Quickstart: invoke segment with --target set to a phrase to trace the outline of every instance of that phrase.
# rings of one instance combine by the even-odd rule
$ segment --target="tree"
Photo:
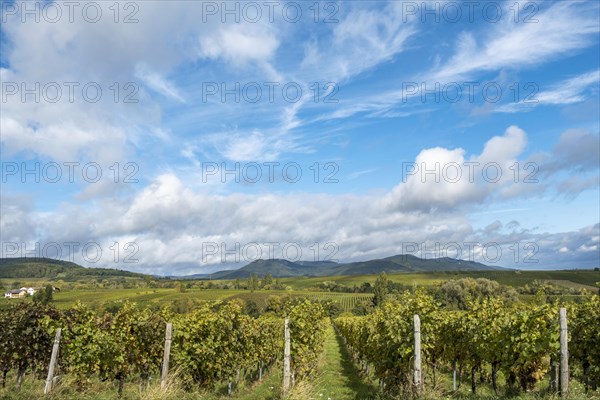
[[[248,278],[248,289],[252,291],[251,292],[258,289],[259,285],[259,280],[257,275],[253,273]]]
[[[273,281],[272,275],[268,272],[264,275],[262,282],[262,287],[268,286],[272,285]]]
[[[33,301],[36,303],[45,304],[43,305],[48,304],[52,302],[53,298],[53,293],[54,289],[52,285],[48,284],[45,288],[41,289],[35,293],[33,297]]]
[[[359,291],[362,293],[371,293],[372,291],[372,287],[370,283],[368,282],[363,282],[360,286]]]
[[[450,308],[464,310],[468,309],[468,301],[473,300],[480,302],[484,299],[492,297],[499,297],[509,303],[515,302],[518,298],[517,292],[512,288],[501,285],[495,281],[482,278],[475,279],[471,278],[462,278],[464,279],[452,280],[445,282],[434,292],[436,299],[440,301],[446,306]]]
[[[374,295],[373,299],[373,303],[376,307],[382,304],[388,292],[389,281],[385,272],[381,272],[375,283],[373,291]]]
[[[44,304],[48,304],[53,301],[53,296],[54,288],[52,285],[48,284],[45,288],[44,299]]]

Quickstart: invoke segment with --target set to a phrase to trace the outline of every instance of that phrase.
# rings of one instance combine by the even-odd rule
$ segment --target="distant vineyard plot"
[[[302,292],[298,291],[289,293],[281,292],[275,293],[267,291],[263,291],[259,292],[245,292],[228,297],[227,300],[237,299],[241,299],[245,301],[254,301],[262,311],[267,305],[267,301],[270,296],[279,295],[286,295],[300,298],[305,297],[311,300],[322,301],[331,301],[340,305],[344,312],[349,312],[359,304],[366,301],[370,301],[374,295],[370,294],[340,293],[318,292]]]

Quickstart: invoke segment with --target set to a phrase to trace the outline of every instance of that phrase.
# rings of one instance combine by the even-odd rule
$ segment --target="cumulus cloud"
[[[16,231],[17,225],[5,224],[3,228],[16,243],[27,242],[27,249],[33,249],[35,240],[42,246],[49,241],[60,243],[77,241],[80,245],[74,256],[75,260],[87,265],[115,266],[112,250],[116,242],[123,252],[125,245],[135,245],[135,263],[117,263],[119,267],[141,271],[163,274],[203,273],[245,264],[253,259],[256,248],[261,248],[263,259],[271,256],[279,258],[296,257],[282,251],[288,243],[301,248],[302,259],[309,260],[333,258],[344,261],[361,260],[405,253],[429,258],[447,256],[521,268],[560,266],[585,267],[592,266],[595,254],[593,250],[598,244],[598,224],[575,232],[553,234],[510,228],[497,221],[480,230],[474,229],[466,217],[458,213],[437,212],[432,215],[415,213],[391,212],[383,207],[372,197],[313,195],[243,195],[215,196],[196,193],[173,175],[162,175],[125,205],[107,202],[94,211],[69,207],[40,218],[34,214],[23,217],[45,235],[35,239],[31,237],[31,232]],[[105,254],[100,262],[91,264],[82,259],[81,250],[85,243],[97,243]],[[514,245],[531,258],[525,262],[523,257],[514,263]]]
[[[571,130],[564,132],[560,137],[551,154],[536,154],[526,158],[522,156],[527,144],[527,134],[517,126],[512,126],[506,129],[504,135],[493,137],[486,142],[481,153],[467,157],[463,149],[434,148],[422,150],[413,162],[403,164],[405,175],[402,183],[398,184],[384,200],[392,208],[403,210],[416,210],[427,212],[438,209],[466,208],[492,200],[507,200],[512,198],[538,196],[548,192],[565,193],[570,200],[586,190],[598,188],[598,165],[600,165],[600,144],[598,136],[587,131]],[[585,176],[564,176],[567,171],[586,172]]]
[[[420,210],[426,212],[437,209],[450,209],[482,202],[492,196],[497,195],[508,187],[520,184],[514,180],[510,169],[526,146],[526,133],[516,126],[510,126],[503,136],[496,136],[487,141],[481,154],[465,158],[465,150],[440,148],[425,149],[418,154],[414,163],[405,163],[404,168],[406,175],[403,182],[396,186],[386,199],[386,203],[392,207],[403,210]]]
[[[208,272],[245,264],[253,259],[252,251],[261,248],[263,257],[296,257],[282,251],[286,243],[301,247],[303,260],[337,259],[343,261],[363,260],[407,252],[422,257],[451,256],[499,265],[527,268],[564,266],[581,267],[596,266],[599,224],[590,225],[576,232],[550,233],[522,228],[518,221],[498,219],[482,228],[474,228],[469,213],[476,209],[486,210],[481,201],[497,195],[501,188],[515,184],[510,180],[492,184],[479,178],[472,182],[465,178],[454,184],[425,182],[412,176],[383,196],[368,194],[360,196],[299,193],[288,194],[272,193],[216,195],[199,190],[173,173],[162,173],[138,192],[125,194],[121,199],[105,198],[92,205],[62,205],[52,212],[39,212],[4,208],[2,212],[16,216],[2,221],[3,236],[19,243],[46,242],[96,242],[105,251],[101,266],[115,266],[112,250],[117,242],[122,251],[135,252],[136,263],[125,264],[119,259],[118,267],[161,274],[180,274]],[[505,165],[521,155],[526,142],[526,135],[519,127],[511,126],[502,136],[492,137],[478,154],[468,157],[465,150],[437,148],[424,150],[415,158],[415,163],[490,162]],[[525,255],[515,260],[515,245]],[[75,260],[90,265],[78,252]],[[273,251],[268,254],[269,242]]]

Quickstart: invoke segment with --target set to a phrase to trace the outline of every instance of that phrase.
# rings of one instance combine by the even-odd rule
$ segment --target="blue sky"
[[[352,261],[389,256],[420,245],[412,254],[425,257],[450,256],[522,269],[596,267],[600,265],[599,155],[600,7],[595,1],[523,2],[390,1],[256,2],[122,2],[118,3],[88,2],[71,9],[68,2],[10,2],[2,2],[0,73],[2,83],[0,124],[2,165],[1,218],[2,256],[39,255],[58,256],[90,266],[115,267],[158,274],[202,273],[240,266],[273,249],[274,257],[296,259],[289,249],[303,251],[299,259]]]

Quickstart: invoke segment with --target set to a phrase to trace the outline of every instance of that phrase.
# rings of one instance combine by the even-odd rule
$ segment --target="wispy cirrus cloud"
[[[527,70],[556,59],[561,56],[579,51],[596,43],[597,35],[600,31],[600,27],[597,22],[598,4],[575,2],[554,2],[536,16],[538,22],[528,23],[513,20],[509,10],[505,10],[503,19],[499,23],[487,24],[475,32],[464,31],[458,36],[453,53],[446,61],[438,55],[434,68],[416,74],[402,77],[400,83],[424,84],[428,88],[434,88],[437,84],[441,87],[447,84],[481,80],[481,76],[491,72],[497,72],[507,68],[518,70]],[[397,109],[407,109],[406,116],[415,114],[413,99],[418,103],[422,92],[396,86],[394,89],[381,91],[371,94],[361,94],[360,97],[345,99],[336,110],[321,115],[318,120],[349,118],[357,114],[374,115],[385,115],[386,110],[396,109],[397,116],[403,116]],[[581,100],[581,92],[598,81],[597,71],[592,71],[556,84],[556,88],[535,95],[540,104],[568,104]],[[519,104],[509,104],[491,109],[500,112],[510,112],[526,109]],[[429,108],[430,104],[420,104]]]
[[[587,47],[595,41],[595,36],[600,30],[597,18],[599,4],[587,2],[561,2],[553,2],[548,8],[536,15],[537,22],[528,23],[513,20],[508,12],[500,23],[489,25],[493,28],[477,36],[473,33],[463,32],[457,39],[455,54],[430,76],[434,81],[451,81],[464,79],[479,71],[494,71],[504,68],[527,68],[554,59],[563,54]]]
[[[600,70],[585,73],[569,79],[556,83],[553,87],[548,90],[532,94],[531,99],[527,99],[514,103],[509,103],[498,107],[493,111],[507,113],[524,112],[529,111],[539,106],[550,105],[564,105],[578,103],[585,101],[587,97],[586,92],[590,90],[595,90],[597,95],[598,87],[600,84]]]
[[[413,16],[405,20],[401,3],[393,1],[388,3],[381,9],[373,9],[363,8],[358,1],[355,7],[350,3],[344,7],[351,9],[336,24],[332,24],[332,34],[330,39],[324,41],[312,40],[305,43],[305,55],[301,65],[303,74],[317,76],[336,82],[341,82],[352,78],[381,64],[391,60],[407,48],[407,42],[419,32],[417,16]]]
[[[149,87],[153,90],[171,99],[184,103],[186,103],[179,89],[176,88],[175,85],[159,74],[150,70],[146,65],[137,65],[136,67],[135,76],[144,82]]]

